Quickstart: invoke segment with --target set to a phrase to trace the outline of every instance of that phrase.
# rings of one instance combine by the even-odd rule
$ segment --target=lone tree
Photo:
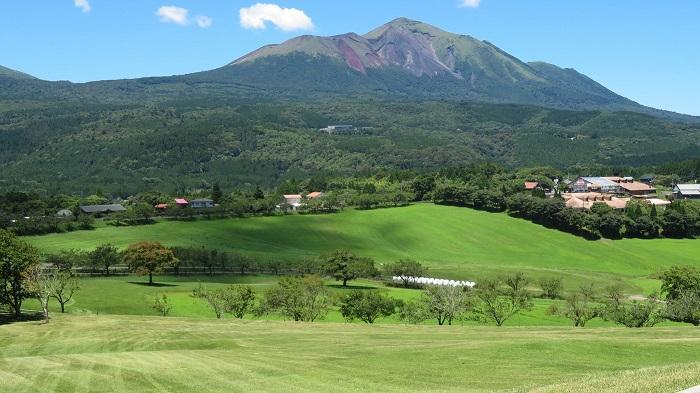
[[[527,291],[517,286],[514,288],[509,286],[507,290],[501,291],[502,282],[498,280],[485,280],[477,284],[475,302],[472,311],[479,317],[496,323],[497,326],[501,326],[509,319],[523,310],[530,310],[532,307],[531,297]]]
[[[195,298],[199,298],[205,301],[209,306],[215,314],[217,319],[221,319],[222,316],[226,309],[226,303],[227,305],[225,289],[222,288],[211,291],[204,287],[200,284],[198,287],[193,290],[193,295]]]
[[[59,302],[61,310],[61,313],[65,313],[65,305],[72,299],[74,295],[79,289],[79,279],[70,272],[60,271],[54,274],[55,282],[51,296]]]
[[[405,287],[410,285],[411,278],[421,277],[425,274],[426,268],[416,261],[408,259],[403,259],[393,263],[389,264],[384,267],[384,270],[387,275],[400,277]]]
[[[242,319],[253,307],[256,297],[256,292],[251,286],[245,285],[238,285],[229,287],[226,298],[226,312],[232,314],[235,318]]]
[[[661,291],[666,294],[667,300],[675,300],[685,293],[700,292],[700,270],[692,266],[674,266],[663,273]]]
[[[349,322],[358,319],[366,323],[371,324],[381,317],[388,317],[396,312],[397,301],[374,291],[353,290],[341,297],[339,307],[341,313],[345,320]]]
[[[468,306],[467,288],[448,286],[429,286],[426,290],[423,300],[425,304],[425,308],[430,316],[436,318],[439,325],[452,324],[453,320],[464,314]]]
[[[265,294],[264,300],[257,311],[257,314],[277,313],[295,321],[312,322],[320,318],[325,317],[331,304],[330,296],[320,277],[314,276],[307,276],[305,277],[283,277],[275,287],[269,289]]]
[[[555,299],[560,298],[563,287],[562,278],[544,278],[540,280],[539,284],[542,291],[542,297],[550,299]]]
[[[139,275],[149,275],[149,285],[153,285],[153,274],[163,273],[167,267],[174,267],[178,265],[179,261],[174,255],[172,251],[158,242],[141,242],[130,245],[123,253],[122,260],[129,268],[133,272]]]
[[[108,277],[110,274],[110,267],[116,265],[119,261],[119,253],[118,249],[114,246],[110,244],[102,244],[96,248],[96,249],[89,253],[89,258],[91,266],[104,268],[104,272]]]
[[[673,321],[690,323],[696,326],[700,326],[700,270],[690,266],[675,266],[663,273],[662,280],[662,292],[666,294],[667,301],[667,305],[664,316]]]
[[[323,262],[323,268],[325,272],[333,277],[338,281],[342,281],[344,287],[347,287],[347,282],[362,277],[370,277],[376,275],[377,272],[372,259],[368,258],[361,258],[350,252],[345,250],[338,250],[326,257]]]
[[[582,285],[577,292],[574,293],[569,296],[566,301],[566,308],[563,313],[563,315],[571,320],[574,327],[584,327],[591,320],[602,315],[602,311],[593,304],[594,298],[594,293],[592,289],[592,285]]]
[[[57,283],[56,276],[45,272],[39,264],[37,264],[30,267],[25,273],[27,290],[33,294],[40,304],[44,318],[45,323],[49,323],[49,302],[55,290]]]
[[[6,304],[14,317],[19,317],[21,313],[21,306],[24,299],[32,295],[27,287],[27,273],[35,266],[39,265],[39,258],[37,252],[28,244],[20,240],[8,231],[0,230],[0,304]]]

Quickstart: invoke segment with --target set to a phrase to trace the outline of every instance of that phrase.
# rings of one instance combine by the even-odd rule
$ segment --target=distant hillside
[[[19,80],[32,80],[37,78],[30,75],[11,69],[0,65],[0,78],[14,79]]]
[[[672,123],[646,115],[630,112],[568,111],[529,106],[404,100],[336,99],[323,102],[268,100],[257,102],[248,99],[193,96],[141,104],[106,104],[57,100],[52,103],[9,104],[0,114],[0,187],[15,186],[57,192],[102,191],[126,196],[147,189],[172,191],[203,187],[218,182],[226,188],[248,185],[274,186],[283,179],[301,179],[320,174],[348,175],[383,169],[428,170],[489,160],[508,166],[549,165],[578,172],[595,165],[643,165],[700,157],[700,126]],[[357,128],[349,132],[329,135],[318,130],[330,124],[352,124]]]

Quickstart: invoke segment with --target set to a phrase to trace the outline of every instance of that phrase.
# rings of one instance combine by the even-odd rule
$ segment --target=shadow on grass
[[[163,287],[176,287],[180,285],[175,284],[159,283],[155,282],[151,284],[147,282],[136,282],[130,281],[129,284],[139,285],[142,286],[158,288]]]
[[[41,312],[29,313],[23,313],[17,318],[13,315],[6,313],[0,312],[0,326],[18,322],[26,322],[39,321],[43,321],[43,315]]]
[[[370,286],[363,286],[359,285],[357,286],[353,286],[347,285],[349,286],[344,286],[341,284],[330,284],[332,285],[327,285],[328,287],[336,289],[347,290],[374,290],[379,289],[378,287]]]

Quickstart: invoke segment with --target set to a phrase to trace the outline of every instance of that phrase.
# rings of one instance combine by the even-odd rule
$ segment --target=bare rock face
[[[571,69],[563,69],[547,63],[525,63],[490,43],[469,36],[450,33],[428,24],[403,18],[399,18],[363,35],[352,33],[328,37],[306,35],[291,39],[281,44],[265,46],[216,71],[216,78],[279,90],[300,90],[339,91],[345,93],[352,91],[383,91],[410,96],[451,97],[485,102],[534,104],[577,109],[600,108],[627,110],[639,105],[610,91],[603,86]]]
[[[251,62],[264,57],[284,55],[300,52],[314,56],[321,55],[341,59],[353,70],[365,73],[367,68],[397,67],[416,76],[426,75],[431,76],[445,73],[461,79],[463,77],[455,69],[458,62],[458,56],[454,45],[446,48],[442,48],[442,42],[465,40],[472,40],[474,46],[480,42],[470,37],[454,35],[422,23],[402,18],[391,22],[363,36],[352,33],[330,37],[301,36],[278,45],[266,46],[243,57],[232,63],[234,65]]]

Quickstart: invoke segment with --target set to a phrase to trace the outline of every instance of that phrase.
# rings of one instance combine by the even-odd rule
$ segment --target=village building
[[[155,209],[160,210],[165,210],[169,207],[168,204],[160,203],[162,204],[156,204],[154,207]]]
[[[667,206],[671,204],[671,201],[666,200],[657,198],[648,198],[650,199],[645,199],[645,201],[652,205],[659,207],[665,208]]]
[[[91,214],[95,215],[102,214],[107,214],[117,212],[122,212],[127,210],[123,205],[119,204],[109,204],[105,205],[87,205],[79,207],[81,212],[87,214]]]
[[[199,199],[195,199],[190,202],[190,206],[195,209],[206,208],[213,208],[215,205],[213,200],[205,198],[201,198]]]
[[[631,198],[620,198],[610,194],[605,194],[593,192],[587,193],[565,193],[561,195],[565,201],[566,207],[578,209],[589,209],[596,203],[602,203],[607,205],[614,209],[624,209]]]
[[[636,197],[650,197],[656,194],[656,189],[645,183],[635,181],[633,178],[629,177],[605,177],[605,178],[618,184],[622,190],[623,193]]]
[[[313,200],[314,199],[320,198],[326,195],[322,192],[312,192],[307,195],[307,199]]]
[[[174,198],[175,204],[179,207],[186,207],[190,204],[189,203],[186,199],[182,198],[176,198],[175,200]]]
[[[283,199],[282,203],[288,206],[293,210],[297,210],[302,204],[303,196],[299,194],[285,194],[287,195],[283,195]]]
[[[530,191],[534,190],[540,186],[539,182],[525,182],[524,185],[525,190]]]
[[[585,193],[594,192],[608,194],[622,194],[623,190],[618,183],[607,178],[603,177],[579,177],[568,186],[573,193]]]
[[[673,187],[673,198],[678,200],[691,199],[700,199],[700,184],[678,184]]]

